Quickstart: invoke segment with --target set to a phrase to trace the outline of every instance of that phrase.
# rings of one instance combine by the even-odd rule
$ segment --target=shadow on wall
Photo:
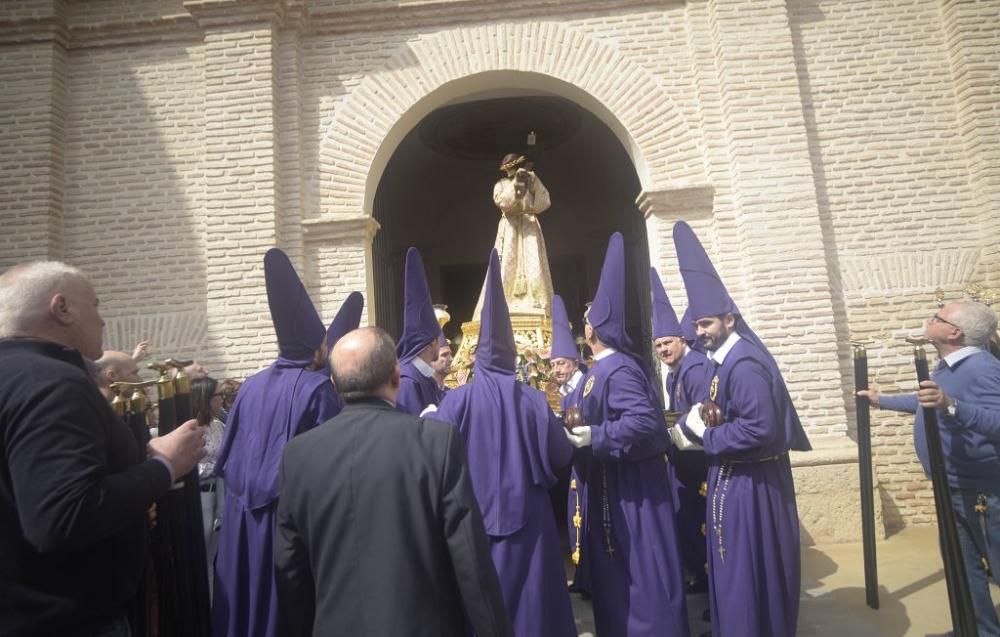
[[[139,340],[151,340],[154,358],[197,358],[218,375],[223,370],[213,369],[220,352],[207,342],[206,242],[210,240],[206,219],[198,213],[203,210],[204,178],[202,164],[204,120],[202,69],[194,49],[180,42],[136,47],[83,48],[72,51],[69,59],[65,185],[65,260],[83,269],[91,278],[100,297],[106,323],[105,348],[130,351]]]

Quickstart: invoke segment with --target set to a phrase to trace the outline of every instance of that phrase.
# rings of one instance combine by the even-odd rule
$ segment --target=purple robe
[[[800,592],[800,548],[799,525],[791,469],[787,451],[798,442],[797,428],[782,423],[786,408],[776,402],[775,396],[788,395],[780,376],[774,377],[769,359],[753,344],[743,338],[734,345],[716,371],[719,380],[715,401],[723,412],[723,425],[706,430],[703,443],[709,464],[708,495],[709,596],[713,634],[753,637],[790,637],[796,633]]]
[[[427,406],[440,404],[441,392],[433,376],[429,377],[421,373],[411,361],[400,364],[400,387],[397,397],[396,406],[398,410],[418,417]]]
[[[322,373],[305,369],[303,363],[280,358],[268,368],[248,378],[240,389],[228,419],[225,434],[215,468],[226,484],[225,503],[215,571],[213,610],[213,634],[217,637],[277,637],[280,624],[278,601],[274,591],[273,538],[279,489],[278,475],[281,452],[291,438],[334,417],[339,412],[339,403],[329,378]]]
[[[457,425],[465,439],[468,452],[470,476],[491,545],[491,553],[502,588],[507,609],[518,637],[556,637],[577,635],[566,583],[562,555],[548,491],[557,481],[555,470],[571,461],[572,448],[542,393],[515,381],[512,372],[508,379],[492,373],[477,373],[469,384],[450,390],[433,417]]]
[[[680,556],[670,482],[664,455],[670,443],[655,390],[634,357],[617,351],[597,361],[583,380],[578,400],[585,422],[592,427],[592,457],[588,467],[586,544],[589,560],[595,622],[598,635],[637,637],[641,636],[689,635]]]
[[[706,499],[700,490],[707,479],[707,463],[704,451],[695,449],[681,451],[672,446],[669,453],[671,482],[680,543],[685,568],[703,586],[707,578]],[[671,398],[671,411],[686,413],[693,405],[701,402],[707,398],[711,379],[710,373],[713,366],[702,352],[689,349],[678,364],[678,371],[669,378],[666,390]]]

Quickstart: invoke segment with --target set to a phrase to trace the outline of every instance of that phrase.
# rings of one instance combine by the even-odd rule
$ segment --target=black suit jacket
[[[404,414],[380,399],[348,404],[337,417],[291,440],[283,452],[275,552],[277,589],[285,623],[282,634],[362,637],[467,635],[468,622],[480,637],[513,634],[469,477],[463,440],[452,425]]]

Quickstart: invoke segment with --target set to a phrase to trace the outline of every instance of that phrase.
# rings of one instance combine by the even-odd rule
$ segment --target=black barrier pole
[[[921,408],[928,448],[932,483],[938,522],[939,535],[948,593],[950,609],[955,637],[977,637],[978,631],[963,560],[944,462],[936,411],[934,408]],[[924,339],[907,339],[913,346],[914,362],[919,383],[930,379],[929,369],[924,346],[928,341]]]
[[[854,365],[856,408],[857,412],[857,435],[858,441],[860,498],[862,522],[863,556],[864,564],[866,603],[873,609],[879,609],[878,579],[876,549],[873,472],[870,421],[870,403],[866,397],[858,396],[857,392],[869,389],[867,356],[864,344],[855,341],[852,345]]]

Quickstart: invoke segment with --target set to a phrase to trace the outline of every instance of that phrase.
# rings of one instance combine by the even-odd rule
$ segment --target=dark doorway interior
[[[487,258],[494,242],[499,214],[492,201],[493,185],[500,175],[501,148],[531,154],[537,174],[551,193],[552,207],[540,216],[556,293],[563,296],[576,332],[581,334],[584,305],[596,291],[607,240],[613,231],[623,232],[628,255],[626,298],[630,334],[636,344],[649,343],[648,246],[644,221],[634,202],[640,188],[633,164],[616,136],[595,115],[562,98],[535,95],[468,101],[438,109],[404,139],[389,162],[376,193],[373,213],[382,226],[375,238],[374,253],[377,322],[396,337],[401,329],[403,263],[406,249],[415,245],[422,254],[434,302],[447,304],[453,320],[444,330],[452,338],[471,316],[483,282]],[[527,133],[534,130],[539,140],[534,148],[526,146]]]

